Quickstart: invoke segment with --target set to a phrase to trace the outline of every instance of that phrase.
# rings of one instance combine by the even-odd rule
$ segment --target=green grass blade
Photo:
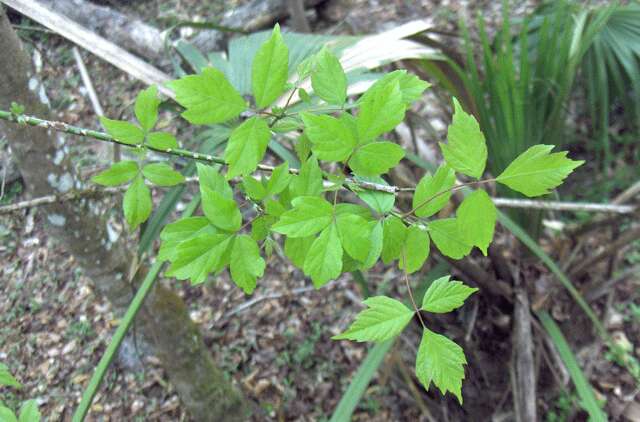
[[[540,321],[552,340],[564,364],[567,369],[574,384],[579,397],[581,406],[587,411],[590,417],[589,420],[594,422],[606,421],[607,417],[601,409],[595,396],[593,389],[579,366],[575,357],[559,327],[546,311],[541,311],[536,313]]]
[[[98,390],[108,369],[137,314],[141,308],[146,297],[152,289],[163,266],[165,262],[156,261],[150,269],[135,295],[110,342],[106,350],[102,356],[90,381],[82,396],[81,401],[73,416],[72,422],[83,422],[88,412],[94,397]],[[196,195],[181,216],[187,217],[193,214],[200,202],[200,196]]]
[[[351,383],[342,397],[329,422],[347,422],[351,421],[351,416],[359,403],[369,383],[377,371],[385,356],[394,344],[395,339],[391,339],[384,342],[378,343],[369,350],[367,355],[355,374]]]

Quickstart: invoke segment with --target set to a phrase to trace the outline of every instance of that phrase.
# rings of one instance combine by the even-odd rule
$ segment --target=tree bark
[[[247,408],[243,398],[215,366],[195,324],[190,320],[185,305],[177,295],[159,284],[149,296],[136,321],[144,338],[149,341],[153,351],[160,359],[182,401],[196,421],[245,421]],[[68,201],[46,205],[40,209],[46,216],[49,234],[65,246],[92,281],[98,294],[106,296],[113,305],[115,312],[122,313],[134,295],[128,280],[132,251],[127,250],[124,238],[110,239],[105,220],[101,214],[99,204],[88,198],[81,201]],[[56,139],[51,131],[40,128],[0,123],[0,129],[6,135],[30,196],[39,196],[53,193],[63,193],[82,187],[75,175],[62,136]],[[32,72],[29,57],[23,49],[3,10],[0,5],[0,50],[4,56],[0,63],[0,108],[8,109],[12,101],[22,104],[28,113],[45,117],[50,117],[47,97],[41,84]],[[133,280],[134,284],[144,276],[144,270]]]

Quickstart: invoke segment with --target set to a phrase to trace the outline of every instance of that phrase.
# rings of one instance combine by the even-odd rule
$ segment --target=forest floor
[[[367,344],[331,341],[331,336],[343,330],[361,308],[361,292],[349,273],[316,292],[309,281],[276,252],[268,261],[266,273],[252,297],[245,296],[224,274],[200,287],[165,279],[185,300],[217,364],[274,420],[327,421],[368,350]],[[46,421],[68,420],[119,321],[107,302],[96,297],[89,281],[78,268],[72,257],[44,232],[45,222],[34,208],[24,213],[0,217],[0,362],[6,362],[25,388],[17,391],[2,391],[1,400],[14,409],[24,399],[36,397]],[[411,375],[419,334],[417,325],[398,339],[354,414],[355,421],[427,421],[429,410],[452,421],[475,420],[511,420],[509,362],[511,351],[511,316],[489,296],[477,295],[461,312],[431,322],[464,347],[470,363],[463,391],[465,406],[431,388],[428,393],[419,392]],[[138,370],[122,363],[136,354],[136,350],[125,350],[123,360],[112,367],[95,400],[88,420],[111,421],[166,421],[189,420],[156,358],[148,357]],[[456,2],[387,2],[357,0],[332,2],[334,7],[319,12],[317,26],[324,29],[340,22],[341,31],[357,33],[374,32],[412,18],[431,16],[438,27],[450,31],[459,17],[474,16],[480,10],[490,23],[499,21],[499,2],[472,1],[464,8]],[[98,121],[87,97],[68,41],[49,33],[20,30],[20,34],[32,56],[37,73],[44,82],[56,119],[77,125],[99,130]],[[598,345],[572,302],[556,288],[558,295],[551,307],[554,318],[574,328],[571,335],[583,366],[614,419],[640,421],[640,405],[634,398],[639,384]],[[640,346],[640,309],[637,296],[638,280],[630,277],[596,305],[605,317],[608,330],[622,343]],[[136,93],[143,85],[98,58],[82,53],[107,116],[128,116]],[[539,407],[546,421],[583,420],[584,414],[575,411],[577,401],[565,372],[541,369]],[[151,23],[161,26],[157,17],[204,18],[233,6],[234,2],[182,0],[152,0],[128,7],[113,1],[123,12],[139,13]],[[100,144],[74,138],[70,143],[78,170],[88,178],[107,164],[110,150]],[[372,291],[405,295],[397,270],[378,266],[366,275]],[[428,152],[444,134],[446,115],[442,106],[428,112],[437,133],[426,142]],[[522,271],[542,289],[555,282],[531,259]],[[7,186],[3,204],[23,199],[19,180]],[[422,284],[447,268],[436,262],[414,278]],[[623,258],[624,267],[640,264],[640,245],[634,245]],[[514,240],[500,230],[497,242],[508,248]],[[114,227],[124,227],[117,208],[111,217]],[[539,353],[537,359],[554,361],[551,354]],[[595,235],[586,243],[596,245],[603,239]],[[556,378],[565,388],[557,388]],[[548,249],[558,244],[547,242]]]

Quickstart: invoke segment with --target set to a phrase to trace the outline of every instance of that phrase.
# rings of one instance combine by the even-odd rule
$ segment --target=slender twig
[[[607,245],[603,251],[587,260],[580,262],[579,266],[574,268],[569,274],[573,279],[578,278],[593,270],[594,265],[611,256],[619,252],[624,247],[634,241],[640,239],[640,226],[639,226],[627,231],[617,239]]]
[[[74,126],[61,122],[42,119],[33,116],[23,115],[16,115],[8,111],[0,110],[0,119],[20,124],[25,124],[94,139],[99,141],[108,142],[140,150],[147,149],[158,153],[185,158],[212,164],[226,165],[224,158],[213,155],[194,152],[182,149],[161,149],[146,145],[138,144],[132,145],[117,139],[107,133]],[[609,213],[626,214],[636,211],[637,207],[630,205],[610,204],[579,203],[552,201],[541,201],[499,198],[492,198],[495,204],[500,207],[532,208],[549,210],[568,211],[603,212]],[[415,191],[415,187],[404,187],[392,186],[350,178],[346,178],[344,184],[346,188],[353,190],[363,189],[393,194]],[[0,207],[0,213],[15,210],[26,207],[56,202],[60,200],[68,200],[87,195],[98,194],[96,188],[84,193],[76,192],[72,194],[54,195],[34,199],[32,204],[20,203],[11,205],[12,208]],[[459,184],[449,190],[442,191],[424,201],[406,213],[398,215],[404,218],[410,216],[417,210],[440,196],[466,187],[495,182],[494,178]],[[259,163],[256,170],[264,172],[272,172],[276,167]],[[291,174],[298,174],[298,169],[290,169]],[[105,194],[110,194],[109,190],[105,190]]]

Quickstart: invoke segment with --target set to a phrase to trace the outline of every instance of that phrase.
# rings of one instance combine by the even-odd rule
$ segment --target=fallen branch
[[[61,35],[76,44],[134,77],[150,85],[154,84],[158,85],[158,90],[173,99],[173,91],[165,87],[165,83],[171,80],[170,76],[121,48],[59,13],[53,12],[34,0],[0,0],[5,4],[26,16]]]

